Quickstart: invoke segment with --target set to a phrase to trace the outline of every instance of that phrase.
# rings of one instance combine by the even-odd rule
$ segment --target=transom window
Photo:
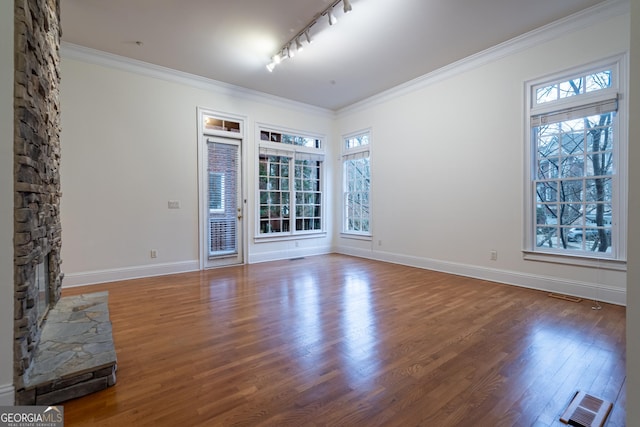
[[[258,236],[282,236],[323,232],[323,196],[322,167],[324,159],[321,139],[313,137],[263,129],[260,131],[258,179],[259,205]]]
[[[371,177],[370,164],[370,134],[369,131],[344,137],[342,160],[343,166],[343,233],[371,236],[370,205]]]
[[[533,252],[601,258],[620,259],[624,253],[624,237],[620,230],[623,217],[624,195],[620,190],[620,173],[625,167],[620,161],[619,153],[626,143],[620,132],[619,105],[619,65],[613,64],[575,72],[556,79],[528,85],[529,99],[529,166],[528,205],[531,213],[527,222],[528,247]]]

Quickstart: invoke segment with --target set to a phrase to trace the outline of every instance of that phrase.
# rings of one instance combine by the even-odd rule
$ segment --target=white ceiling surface
[[[274,53],[329,4],[331,0],[61,0],[62,39],[66,42],[142,61],[328,109],[337,110],[552,22],[602,2],[597,0],[351,0],[353,11],[344,15],[341,2],[336,8],[337,24],[329,27],[324,16],[311,30],[313,43],[293,58],[282,62],[271,74],[265,67]]]

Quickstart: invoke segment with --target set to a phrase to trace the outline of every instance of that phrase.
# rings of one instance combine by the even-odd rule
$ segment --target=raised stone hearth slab
[[[61,298],[48,314],[44,325],[31,370],[25,382],[25,395],[28,401],[22,404],[51,405],[99,391],[115,384],[117,363],[109,315],[107,291]]]

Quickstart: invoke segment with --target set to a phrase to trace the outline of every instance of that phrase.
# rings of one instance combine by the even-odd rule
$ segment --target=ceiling
[[[111,53],[332,110],[337,110],[537,28],[602,2],[598,0],[352,0],[353,11],[344,15],[341,2],[336,8],[337,24],[330,27],[324,16],[310,29],[313,43],[293,58],[285,61],[270,72],[265,68],[272,55],[335,0],[61,0],[62,41]]]

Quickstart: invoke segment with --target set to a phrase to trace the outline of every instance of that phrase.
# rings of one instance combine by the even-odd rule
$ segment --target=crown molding
[[[604,20],[628,13],[630,9],[630,0],[608,0],[601,3],[497,45],[426,74],[336,111],[338,117],[357,112],[380,104],[421,89],[454,76],[514,54],[535,46],[593,25]]]
[[[62,59],[70,59],[116,69],[183,85],[216,93],[220,95],[238,97],[251,101],[289,109],[293,109],[332,118],[335,116],[335,112],[331,110],[277,96],[188,73],[102,51],[62,41],[60,51]]]

